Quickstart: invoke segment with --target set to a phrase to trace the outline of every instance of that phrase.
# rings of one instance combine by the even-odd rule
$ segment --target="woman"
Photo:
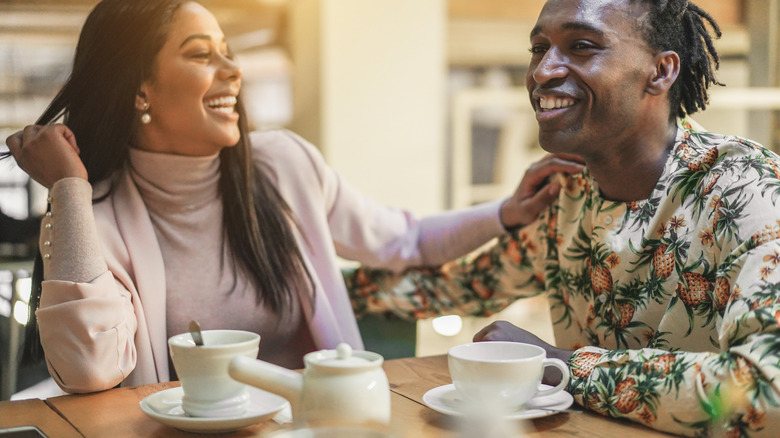
[[[50,190],[50,210],[42,225],[40,243],[43,276],[36,315],[40,339],[51,375],[66,392],[91,392],[113,387],[171,380],[166,338],[186,330],[188,320],[197,318],[204,327],[252,330],[263,335],[260,359],[299,368],[304,353],[346,342],[359,349],[363,344],[335,255],[356,260],[366,265],[398,271],[417,265],[437,265],[464,254],[505,230],[528,222],[558,191],[557,185],[536,192],[536,188],[551,172],[578,172],[582,166],[553,157],[535,166],[510,200],[416,221],[410,214],[376,205],[358,194],[327,166],[314,147],[287,131],[249,134],[240,98],[241,72],[228,51],[223,34],[213,15],[198,3],[184,0],[102,1],[90,14],[80,36],[71,77],[36,125],[13,135],[6,141],[19,166]],[[65,124],[51,124],[63,114]]]

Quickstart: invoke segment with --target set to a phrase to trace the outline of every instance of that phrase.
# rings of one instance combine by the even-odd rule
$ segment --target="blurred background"
[[[216,14],[244,71],[244,94],[255,129],[288,128],[318,145],[327,161],[351,183],[376,200],[424,215],[510,195],[527,166],[543,154],[536,143],[536,126],[523,86],[528,57],[528,36],[544,0],[214,0],[202,2]],[[720,80],[728,87],[713,91],[710,108],[694,118],[710,130],[749,137],[776,151],[780,150],[780,0],[697,0],[697,4],[710,12],[722,27],[723,37],[716,43],[721,56]],[[0,0],[0,139],[35,121],[67,78],[80,27],[97,0]],[[35,385],[47,376],[42,368],[18,370],[15,359],[27,316],[26,311],[38,219],[45,209],[46,193],[8,160],[0,166],[0,401],[23,389],[35,397]],[[492,319],[447,317],[417,322],[370,319],[360,322],[367,347],[390,357],[444,353],[452,345],[470,341],[473,334],[495,318],[508,319],[553,343],[549,312],[544,297],[520,301]]]

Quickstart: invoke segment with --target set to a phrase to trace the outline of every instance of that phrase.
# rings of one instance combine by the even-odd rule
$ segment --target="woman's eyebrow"
[[[202,34],[194,34],[189,36],[180,44],[180,48],[182,47],[190,41],[194,39],[201,39],[211,41],[212,39],[210,35]]]

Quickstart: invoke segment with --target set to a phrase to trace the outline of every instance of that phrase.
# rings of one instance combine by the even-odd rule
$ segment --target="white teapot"
[[[334,350],[320,350],[304,355],[305,368],[302,374],[264,361],[238,356],[232,359],[229,368],[229,375],[236,380],[282,396],[291,403],[294,422],[306,424],[354,425],[360,426],[387,425],[390,419],[390,392],[387,378],[382,368],[383,357],[377,353],[362,351],[353,351],[348,344],[342,343]]]

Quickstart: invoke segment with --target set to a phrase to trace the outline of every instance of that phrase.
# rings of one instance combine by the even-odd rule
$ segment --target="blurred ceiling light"
[[[461,317],[457,315],[447,315],[445,316],[437,317],[432,322],[433,329],[437,333],[444,336],[455,336],[461,332],[463,325]]]

